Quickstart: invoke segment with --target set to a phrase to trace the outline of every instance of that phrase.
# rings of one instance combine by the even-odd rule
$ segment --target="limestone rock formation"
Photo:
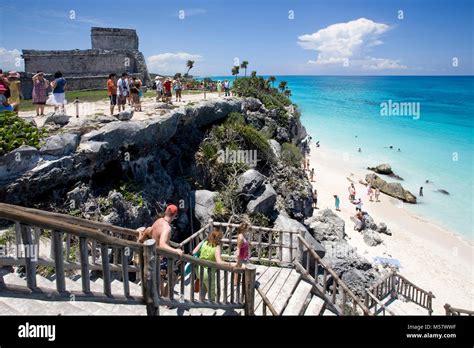
[[[47,117],[44,123],[44,125],[53,124],[61,126],[68,124],[71,117],[67,115],[59,113],[51,113],[45,116],[47,116]]]
[[[416,197],[408,191],[403,188],[401,184],[397,183],[388,183],[375,174],[367,174],[365,178],[368,184],[369,184],[374,188],[379,188],[381,192],[385,193],[393,197],[401,200],[408,203],[416,203]]]
[[[132,119],[133,118],[134,110],[125,110],[118,113],[119,114],[114,115],[118,120],[123,121],[127,121]]]
[[[196,190],[195,193],[195,201],[194,214],[201,224],[203,226],[208,223],[209,219],[211,218],[214,211],[215,203],[215,199],[217,196],[217,192],[213,192],[208,190]]]
[[[54,135],[48,138],[45,144],[40,149],[40,153],[43,155],[49,155],[58,157],[68,155],[74,152],[79,143],[79,135],[72,133],[67,133],[65,134],[60,134]]]
[[[265,181],[265,177],[261,173],[254,169],[250,169],[239,176],[238,180],[238,188],[237,192],[243,194],[245,198],[249,199],[252,198],[256,191],[260,189],[263,185]]]
[[[274,209],[277,197],[277,194],[273,188],[271,184],[266,184],[254,193],[255,198],[250,200],[247,205],[247,214],[254,214],[258,213],[266,215],[271,215]]]
[[[403,178],[394,173],[390,165],[391,164],[386,163],[385,164],[381,164],[376,166],[377,167],[369,167],[366,169],[373,171],[378,174],[388,175],[388,176],[401,180],[403,180]]]

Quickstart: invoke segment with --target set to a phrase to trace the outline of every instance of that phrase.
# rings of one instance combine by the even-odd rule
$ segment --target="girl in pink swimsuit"
[[[236,267],[242,267],[243,265],[248,263],[250,256],[250,246],[249,242],[247,238],[247,233],[249,226],[247,222],[242,222],[239,226],[237,230],[237,249],[236,253],[237,259]],[[234,279],[234,285],[237,285],[237,274],[235,274]]]

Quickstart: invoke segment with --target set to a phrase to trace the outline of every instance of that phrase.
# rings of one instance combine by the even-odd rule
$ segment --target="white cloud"
[[[369,58],[363,61],[362,62],[362,68],[369,70],[376,70],[397,69],[407,69],[407,66],[400,64],[399,60],[388,59],[384,58],[379,58],[369,57]]]
[[[0,69],[6,72],[13,70],[18,71],[24,71],[24,61],[21,57],[21,53],[18,49],[8,50],[0,46]]]
[[[350,62],[350,66],[358,66],[364,69],[374,70],[407,68],[400,64],[397,60],[378,58],[367,56],[367,52],[372,47],[382,45],[383,41],[379,38],[391,28],[387,25],[382,23],[378,23],[366,18],[359,18],[359,19],[343,23],[334,24],[320,30],[312,34],[306,34],[298,37],[298,43],[303,49],[310,50],[314,50],[318,52],[317,59],[308,61],[309,64],[324,65],[342,64],[345,62]]]
[[[147,66],[149,71],[152,72],[162,74],[167,74],[171,75],[179,72],[183,73],[187,71],[186,64],[187,60],[192,60],[197,62],[203,60],[203,57],[201,55],[188,53],[184,52],[178,52],[176,53],[164,53],[156,55],[150,56],[147,59]]]

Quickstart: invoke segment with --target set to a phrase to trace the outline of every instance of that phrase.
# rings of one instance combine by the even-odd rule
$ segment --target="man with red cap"
[[[164,249],[179,256],[183,256],[183,250],[171,247],[170,245],[171,229],[171,222],[178,216],[178,209],[175,205],[171,204],[167,206],[164,217],[158,218],[151,227],[146,228],[143,232],[139,231],[138,242],[143,243],[147,239],[153,238],[156,242],[157,247]],[[166,257],[161,257],[160,264],[161,275],[165,280],[167,272],[168,260]],[[165,281],[161,281],[161,290],[162,296],[167,296],[168,291],[168,287]]]

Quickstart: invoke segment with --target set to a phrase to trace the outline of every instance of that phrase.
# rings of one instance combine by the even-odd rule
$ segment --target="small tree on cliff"
[[[251,77],[254,78],[257,76],[257,72],[256,71],[252,71],[251,73]]]
[[[236,76],[236,79],[238,74],[239,74],[240,70],[239,66],[233,66],[233,67],[231,71],[233,76]]]
[[[278,88],[282,91],[280,92],[284,92],[285,88],[286,90],[287,83],[286,81],[282,81],[279,83],[279,87]]]
[[[247,68],[249,63],[247,62],[249,61],[243,61],[240,66],[242,69],[245,69],[245,74],[244,76],[246,77]]]

